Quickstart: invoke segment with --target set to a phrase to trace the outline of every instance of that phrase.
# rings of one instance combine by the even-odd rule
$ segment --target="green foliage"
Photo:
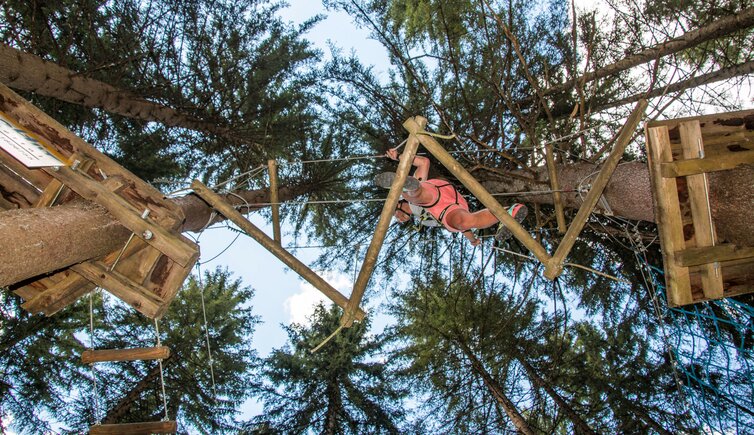
[[[320,304],[310,319],[311,326],[294,324],[286,328],[289,338],[289,344],[272,352],[265,360],[262,372],[267,382],[261,396],[264,406],[264,414],[257,417],[250,427],[268,427],[268,433],[307,433],[311,431],[326,433],[398,433],[404,417],[402,402],[406,392],[394,386],[386,363],[380,361],[384,343],[382,339],[368,335],[369,322],[356,323],[353,327],[341,331],[316,353],[310,353],[312,349],[324,341],[338,326],[341,312],[335,305],[328,309]]]
[[[125,362],[96,364],[93,370],[80,363],[80,354],[90,343],[88,300],[83,300],[51,318],[25,315],[16,304],[19,298],[4,298],[2,339],[3,352],[1,385],[3,389],[0,409],[13,417],[12,426],[23,433],[39,433],[41,427],[51,429],[62,424],[79,434],[98,419],[106,423],[121,423],[160,420],[163,416],[160,368],[156,362]],[[256,353],[249,345],[258,319],[251,312],[250,301],[254,293],[232,279],[227,271],[219,270],[205,273],[201,285],[195,277],[190,278],[159,324],[162,344],[170,348],[171,356],[162,362],[168,415],[179,421],[182,432],[226,433],[233,430],[239,407],[250,395],[254,384],[253,370],[257,363]],[[154,323],[118,301],[97,296],[94,305],[95,349],[119,349],[154,346],[156,342]],[[202,307],[202,292],[204,296],[212,356],[207,353]]]

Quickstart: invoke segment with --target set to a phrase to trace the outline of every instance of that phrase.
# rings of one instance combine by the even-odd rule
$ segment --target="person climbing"
[[[488,209],[483,209],[476,212],[470,212],[467,201],[458,192],[452,184],[444,180],[438,179],[428,179],[430,163],[428,158],[421,156],[415,156],[412,164],[416,167],[413,176],[409,176],[404,184],[402,195],[404,200],[399,201],[394,216],[400,222],[407,222],[412,215],[411,205],[421,207],[446,229],[451,232],[461,232],[474,247],[482,243],[470,229],[483,229],[499,224],[495,238],[500,241],[510,238],[512,234]],[[522,222],[528,212],[527,206],[517,203],[508,208],[508,212],[518,222]],[[375,184],[384,188],[390,188],[395,177],[395,172],[384,172],[375,177]],[[391,148],[385,155],[393,160],[399,160],[397,148]]]

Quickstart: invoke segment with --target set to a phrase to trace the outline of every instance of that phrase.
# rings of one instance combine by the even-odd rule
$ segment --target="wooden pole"
[[[279,245],[281,242],[281,235],[280,216],[279,209],[280,211],[278,188],[278,166],[275,160],[268,160],[268,168],[270,184],[270,198],[272,214],[273,238]]]
[[[373,237],[365,255],[365,259],[357,278],[348,304],[340,321],[341,326],[350,327],[354,320],[353,311],[359,307],[365,290],[373,271],[382,246],[391,220],[394,214],[401,195],[403,186],[412,167],[414,157],[418,148],[419,140],[415,135],[410,135],[404,151],[401,155],[395,177],[384,205]],[[422,117],[416,117],[416,123],[426,126],[427,120]]]
[[[193,180],[192,189],[203,199],[227,218],[232,221],[250,236],[289,267],[338,305],[345,309],[349,300],[307,266],[291,254],[243,216],[221,197],[212,191],[198,180]],[[365,317],[365,313],[360,309],[355,312],[356,319],[361,320]]]
[[[555,208],[558,232],[563,235],[566,231],[566,226],[562,196],[560,192],[560,186],[553,155],[553,149],[552,144],[549,143],[545,145],[545,154],[551,188],[553,191],[553,201]]]
[[[510,230],[513,235],[542,262],[546,264],[550,257],[543,247],[514,219],[510,215],[504,207],[431,136],[427,135],[423,127],[410,117],[403,125],[412,135],[416,135],[423,146],[454,175],[458,178],[461,183]]]
[[[680,214],[680,207],[676,180],[671,178],[663,178],[660,174],[660,168],[663,163],[671,162],[673,160],[668,127],[664,125],[645,129],[648,162],[652,183],[655,217],[661,242],[663,262],[665,269],[666,292],[668,304],[672,307],[694,303],[691,291],[689,269],[676,263],[674,253],[685,249],[685,241],[683,231],[683,225]]]
[[[716,245],[716,237],[714,224],[712,220],[708,191],[707,173],[688,175],[686,179],[695,239],[697,247],[709,247]],[[699,159],[704,158],[704,148],[700,124],[698,120],[678,123],[684,159]],[[723,298],[723,280],[718,262],[705,264],[701,267],[702,289],[706,298],[713,299]]]
[[[164,345],[159,347],[120,349],[85,350],[82,354],[81,359],[83,364],[89,364],[99,362],[128,361],[167,359],[170,355],[170,349]]]
[[[548,279],[553,280],[562,273],[564,259],[569,253],[592,212],[623,155],[624,151],[643,116],[647,106],[647,100],[640,100],[626,122],[621,131],[614,147],[594,181],[588,193],[551,260],[545,263],[546,267],[544,275]]]

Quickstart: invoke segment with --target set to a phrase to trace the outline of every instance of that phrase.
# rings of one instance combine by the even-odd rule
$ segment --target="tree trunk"
[[[559,395],[549,383],[539,376],[534,367],[523,357],[519,357],[518,360],[524,368],[532,381],[534,385],[544,389],[558,406],[572,422],[576,433],[595,435],[598,434],[589,427],[589,426],[568,403],[564,398]]]
[[[709,173],[709,191],[712,215],[720,242],[727,242],[742,246],[754,246],[754,234],[749,223],[754,221],[754,167],[741,167],[733,170]],[[615,216],[633,220],[655,221],[648,168],[646,164],[641,162],[626,162],[618,166],[604,192],[605,197]],[[575,190],[588,184],[596,175],[600,167],[587,163],[558,165],[557,171],[562,190]],[[512,177],[491,182],[489,177],[481,183],[492,193],[505,193],[549,191],[549,186]],[[517,200],[525,203],[552,204],[552,194],[545,194],[516,195]],[[566,208],[577,209],[582,203],[581,198],[586,193],[563,192],[562,197]],[[546,168],[540,166],[537,170],[540,179],[546,179]],[[524,171],[516,175],[526,176]],[[502,202],[510,198],[500,198]]]
[[[0,287],[10,285],[85,261],[103,256],[122,247],[130,235],[130,231],[121,225],[100,206],[84,201],[77,201],[54,207],[18,209],[0,212]],[[212,216],[212,208],[195,195],[188,195],[174,200],[182,209],[186,218],[180,231],[199,231],[209,224],[223,220],[221,215]],[[244,212],[262,208],[252,204],[269,203],[269,192],[265,189],[244,192],[226,196],[226,200]],[[310,190],[310,185],[300,185],[292,188],[280,188],[279,195],[281,201],[290,200]]]
[[[15,89],[33,92],[37,94],[88,107],[102,109],[125,117],[149,121],[160,122],[168,126],[180,127],[192,130],[213,133],[232,140],[229,128],[217,126],[217,123],[200,120],[179,112],[169,107],[143,99],[131,93],[102,82],[92,79],[31,54],[17,50],[4,44],[0,44],[0,81]]]
[[[523,434],[528,435],[534,435],[534,432],[520,413],[513,402],[507,396],[499,384],[494,380],[492,376],[485,368],[481,362],[468,346],[460,341],[456,343],[471,362],[473,370],[480,376],[490,392],[509,417],[518,431]]]
[[[157,363],[126,395],[121,398],[115,406],[108,410],[101,422],[103,424],[115,424],[122,420],[125,415],[127,414],[134,402],[138,400],[140,396],[147,387],[158,379],[160,372],[160,367]],[[175,354],[171,356],[164,360],[162,366],[163,371],[176,360]]]
[[[629,56],[619,61],[570,80],[562,84],[543,90],[544,95],[562,92],[576,87],[577,83],[587,82],[610,76],[622,71],[695,46],[707,41],[722,37],[750,27],[754,24],[754,8],[748,8],[737,13],[723,18],[711,23],[704,27],[689,32],[677,38],[662,43],[644,50],[639,53]]]

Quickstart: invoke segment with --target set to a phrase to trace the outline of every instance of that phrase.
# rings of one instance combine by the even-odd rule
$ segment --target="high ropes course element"
[[[397,170],[358,275],[354,283],[350,297],[345,297],[281,246],[279,239],[279,222],[273,222],[274,238],[268,236],[250,222],[230,204],[198,180],[193,181],[191,187],[195,192],[215,209],[237,225],[245,232],[343,309],[340,326],[325,342],[334,336],[340,329],[352,326],[353,322],[364,318],[365,313],[359,306],[374,269],[396,206],[420,143],[438,160],[485,206],[508,228],[511,232],[545,267],[544,275],[552,281],[561,274],[566,263],[565,259],[601,197],[606,186],[647,107],[647,102],[643,100],[637,104],[617,138],[616,143],[593,182],[574,220],[565,232],[563,239],[554,254],[550,256],[542,245],[534,239],[476,179],[435,140],[438,135],[425,131],[427,119],[419,116],[407,119],[403,124],[409,135],[405,142],[406,146],[400,158]],[[560,190],[557,182],[551,182],[552,192],[555,197],[556,209],[562,209],[563,205],[558,195]],[[277,184],[276,165],[269,161],[271,187]],[[276,193],[271,191],[271,202],[277,206]],[[548,159],[548,165],[554,165],[554,159]],[[273,217],[279,213],[273,208]]]

